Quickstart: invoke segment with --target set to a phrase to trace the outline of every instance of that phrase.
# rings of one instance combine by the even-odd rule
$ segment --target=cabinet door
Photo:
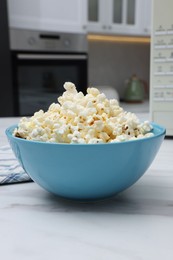
[[[108,24],[109,31],[110,33],[127,34],[139,34],[140,28],[140,1],[142,0],[111,0],[111,5],[109,5],[109,11],[107,16],[108,18]]]
[[[152,4],[152,0],[144,0],[146,1],[142,1],[141,6],[141,10],[143,10],[143,12],[141,16],[142,21],[141,22],[141,34],[150,36],[151,32],[151,18]]]
[[[40,12],[41,20],[41,29],[45,30],[69,32],[80,32],[84,31],[86,23],[86,10],[87,4],[86,0],[62,0],[64,1],[58,0],[41,0],[41,8]]]
[[[101,33],[106,31],[107,27],[106,15],[107,13],[107,1],[103,0],[87,0],[87,31],[90,32],[97,32],[95,33],[101,32]],[[109,0],[108,0],[108,4],[109,2]]]
[[[85,31],[86,19],[87,9],[87,0],[72,0],[74,1],[68,0],[35,0],[8,0],[9,20],[10,27],[39,30],[53,31],[68,32],[81,32]]]
[[[40,4],[41,0],[29,0],[31,1],[23,0],[8,0],[8,12],[9,26],[12,28],[34,29],[39,29],[40,27]]]

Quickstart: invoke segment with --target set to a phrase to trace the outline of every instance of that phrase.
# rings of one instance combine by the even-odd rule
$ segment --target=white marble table
[[[152,165],[141,179],[129,189],[115,197],[111,199],[95,203],[84,204],[77,202],[63,200],[48,193],[34,183],[16,184],[0,186],[0,259],[5,260],[46,260],[50,259],[67,260],[154,260],[173,260],[173,140],[165,139],[159,152]],[[4,119],[0,118],[0,145],[8,144],[3,132],[6,127],[14,123],[18,122],[18,118],[11,118]]]

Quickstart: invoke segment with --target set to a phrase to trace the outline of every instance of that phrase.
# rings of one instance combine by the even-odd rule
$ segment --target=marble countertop
[[[72,260],[116,260],[173,260],[173,254],[173,188],[173,139],[165,139],[157,156],[151,166],[140,180],[130,188],[116,196],[108,200],[92,203],[81,203],[61,199],[50,194],[34,183],[15,184],[0,186],[0,241],[1,247],[0,254],[1,259],[6,260],[28,260],[45,260],[49,259]],[[0,118],[0,145],[7,145],[7,140],[4,134],[4,129],[8,126],[18,122],[18,118]],[[143,118],[148,116],[143,114]]]

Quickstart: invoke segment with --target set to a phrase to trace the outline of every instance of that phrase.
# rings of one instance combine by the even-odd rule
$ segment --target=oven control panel
[[[52,52],[61,52],[65,53],[66,52],[87,53],[88,51],[87,37],[86,34],[68,33],[63,33],[43,32],[31,30],[17,29],[10,29],[10,47],[12,51],[31,51]]]
[[[151,43],[151,67],[150,80],[150,109],[152,121],[154,121],[160,124],[165,126],[167,129],[167,135],[173,135],[173,18],[172,14],[173,6],[173,0],[167,0],[164,1],[160,0],[153,0],[153,21]]]

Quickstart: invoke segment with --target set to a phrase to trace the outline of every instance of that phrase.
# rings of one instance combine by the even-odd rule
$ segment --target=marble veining
[[[138,182],[128,189],[114,197],[105,200],[88,203],[66,200],[55,196],[47,192],[33,182],[28,183],[5,185],[0,186],[0,229],[1,259],[6,260],[45,260],[49,259],[72,260],[116,260],[164,260],[173,260],[173,254],[172,240],[173,232],[173,139],[165,139],[161,147],[159,152],[151,166]],[[18,118],[6,119],[0,118],[0,144],[8,144],[3,132],[6,127],[18,121]]]

